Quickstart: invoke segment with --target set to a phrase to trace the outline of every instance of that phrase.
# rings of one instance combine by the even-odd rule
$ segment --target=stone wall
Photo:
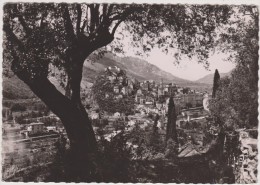
[[[240,147],[241,153],[238,160],[235,165],[235,171],[236,183],[248,184],[249,183],[256,183],[257,181],[257,175],[258,157],[257,138],[253,138],[250,134],[250,131],[245,130],[239,132],[239,137]]]

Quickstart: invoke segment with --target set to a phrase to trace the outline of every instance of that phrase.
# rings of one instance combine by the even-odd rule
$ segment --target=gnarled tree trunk
[[[83,106],[76,103],[71,100],[58,91],[54,85],[46,78],[36,78],[33,80],[28,80],[18,74],[17,74],[19,78],[23,80],[30,88],[50,109],[54,113],[60,118],[67,132],[68,137],[70,141],[71,149],[71,156],[72,157],[68,158],[70,164],[71,176],[70,180],[76,180],[77,178],[88,177],[91,170],[90,164],[90,157],[96,155],[97,149],[97,144],[92,126],[90,121],[88,115]]]

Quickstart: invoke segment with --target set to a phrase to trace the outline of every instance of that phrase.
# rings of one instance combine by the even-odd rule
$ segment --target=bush
[[[14,104],[11,108],[11,111],[15,112],[22,111],[26,111],[27,109],[24,105],[17,103],[18,104]]]
[[[103,138],[102,137],[99,143],[100,149],[99,166],[102,171],[102,178],[103,176],[102,182],[111,182],[115,183],[122,182],[132,182],[130,170],[132,154],[131,153],[131,148],[128,147],[126,141],[128,140],[122,131],[121,133],[112,138],[111,141],[108,141]]]

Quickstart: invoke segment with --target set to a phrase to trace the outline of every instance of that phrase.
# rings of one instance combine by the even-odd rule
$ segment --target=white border
[[[1,42],[0,51],[1,51],[0,58],[1,62],[3,60],[2,55],[2,41],[3,32],[2,34],[3,26],[3,6],[5,3],[12,2],[28,2],[32,3],[39,2],[55,2],[60,3],[58,2],[76,3],[74,2],[83,3],[123,3],[127,4],[134,3],[140,4],[145,3],[154,4],[152,3],[159,4],[217,4],[238,5],[256,5],[260,8],[260,0],[206,0],[135,0],[131,1],[123,0],[76,0],[78,1],[72,0],[54,0],[50,1],[38,0],[1,0],[0,3],[1,8],[0,11],[0,18],[1,16],[0,23],[1,27],[0,34],[0,38]],[[12,182],[2,182],[1,178],[2,176],[2,168],[1,166],[0,177],[0,184],[26,184],[23,182],[16,183]],[[2,93],[0,93],[0,109],[2,109]],[[260,167],[258,161],[258,182],[260,182],[260,178],[259,171]],[[258,102],[260,102],[260,95],[258,90]],[[2,76],[1,74],[0,76],[0,81],[2,85]],[[2,64],[0,68],[0,73],[2,74]],[[25,183],[29,185],[36,183],[31,182],[29,183]],[[0,129],[0,136],[2,136],[2,129]],[[260,147],[260,143],[258,140],[258,150]],[[2,86],[1,84],[0,87],[0,92],[2,92]],[[49,185],[53,185],[57,183],[48,183]],[[0,120],[2,120],[2,113],[1,115],[0,113]],[[0,141],[2,145],[2,137],[0,137]],[[258,87],[260,87],[260,83],[258,80]],[[258,133],[260,133],[259,130],[260,132],[259,125],[258,127]],[[260,112],[260,107],[258,107],[258,112]],[[259,149],[258,151],[258,160],[259,158]],[[2,165],[2,156],[0,160],[1,162]],[[260,116],[259,114],[258,119],[259,121]],[[152,183],[145,183],[150,185]],[[3,147],[0,147],[0,152],[2,148]],[[41,183],[37,183],[39,184],[43,184],[42,181]],[[92,184],[98,184],[96,183],[89,183]],[[64,184],[62,182],[58,184]],[[259,73],[258,71],[258,76],[260,76]],[[75,183],[69,183],[72,184],[77,184]],[[260,46],[260,42],[258,40],[259,44]],[[106,184],[104,183],[99,183],[102,184]],[[107,183],[110,184],[114,184],[112,183]],[[121,184],[123,183],[119,183],[117,184]],[[136,184],[140,184],[142,183],[138,183]],[[129,184],[131,183],[126,183]]]

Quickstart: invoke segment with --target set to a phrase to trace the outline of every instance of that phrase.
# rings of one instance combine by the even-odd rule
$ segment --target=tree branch
[[[28,35],[26,36],[29,36],[31,31],[31,30],[28,26],[23,17],[20,13],[20,11],[18,9],[17,5],[18,4],[14,5],[14,10],[13,8],[14,14],[14,16],[16,16],[24,29],[26,34]]]
[[[26,36],[29,36],[31,32],[31,30],[27,25],[22,15],[18,15],[18,19],[24,29],[26,34],[28,35]]]
[[[76,30],[78,36],[80,32],[81,15],[82,16],[81,4],[77,4],[76,7],[77,5],[77,13],[78,11],[77,19],[77,23]]]
[[[90,34],[93,33],[93,32],[95,28],[94,12],[94,4],[90,4],[89,6],[90,10]]]
[[[45,11],[46,12],[42,13],[40,25],[41,30],[43,28],[44,24],[43,22],[45,17],[47,16],[47,12]]]
[[[15,35],[10,27],[9,23],[6,21],[5,21],[3,26],[3,30],[4,30],[8,38],[12,43],[17,45],[20,50],[23,51],[25,50],[23,43],[18,39],[16,35]]]
[[[63,16],[65,29],[67,33],[66,35],[68,40],[72,42],[75,38],[74,30],[73,27],[69,12],[68,7],[66,4],[63,4],[63,10],[64,8]]]
[[[98,3],[95,7],[95,12],[94,10],[95,16],[95,20],[97,28],[98,27],[100,23],[99,18],[99,9],[100,5]]]
[[[87,6],[86,10],[86,14],[85,19],[81,28],[81,32],[83,33],[86,26],[87,26],[87,33],[88,31],[88,10],[89,6]]]
[[[103,17],[105,18],[107,15],[107,10],[108,4],[103,4]]]
[[[118,21],[114,27],[111,34],[114,36],[115,32],[118,27],[124,20],[122,19]]]
[[[128,18],[126,17],[130,15],[132,10],[130,9],[126,10],[125,12],[118,16],[118,21],[114,27],[111,34],[114,36],[116,30],[120,24],[124,21],[126,20],[124,19]]]
[[[114,5],[112,4],[110,4],[109,8],[108,6],[107,16],[109,17],[112,12]]]

